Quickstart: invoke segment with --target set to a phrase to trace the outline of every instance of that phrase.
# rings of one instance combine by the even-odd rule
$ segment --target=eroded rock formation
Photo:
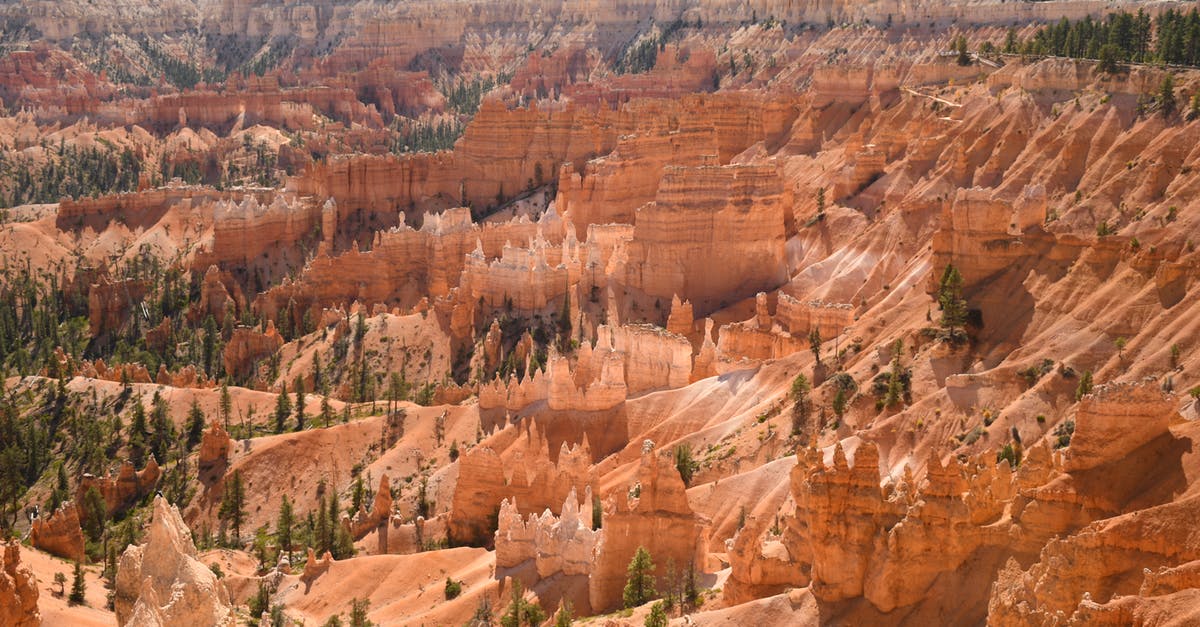
[[[115,602],[118,624],[123,625],[145,626],[175,624],[195,624],[233,626],[236,620],[225,586],[209,568],[198,560],[190,532],[176,508],[157,496],[145,544],[128,547],[120,558],[116,577]]]
[[[81,528],[78,508],[74,502],[67,501],[47,517],[35,520],[30,531],[30,540],[34,547],[65,559],[80,561],[84,559],[85,542]]]
[[[7,542],[4,546],[3,560],[0,564],[0,622],[15,627],[36,627],[42,624],[38,604],[39,591],[32,570],[20,563],[20,544]]]

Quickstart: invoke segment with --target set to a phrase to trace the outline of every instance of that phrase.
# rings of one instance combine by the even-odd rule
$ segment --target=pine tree
[[[820,333],[819,327],[814,326],[809,335],[809,339],[810,349],[814,356],[815,364],[819,366],[821,363],[821,351],[822,339]]]
[[[561,603],[560,610],[556,613],[555,618],[554,627],[570,627],[573,620],[573,607],[570,601],[564,598]]]
[[[218,330],[216,322],[211,314],[205,317],[203,324],[203,331],[202,350],[204,370],[210,377],[214,377],[216,373],[214,367]]]
[[[129,459],[135,468],[143,468],[145,461],[146,447],[145,442],[148,430],[144,409],[140,398],[135,398],[133,406],[133,412],[129,432]]]
[[[547,619],[545,613],[537,603],[526,601],[523,597],[523,590],[520,580],[514,578],[511,590],[511,602],[505,612],[500,618],[501,627],[520,627],[524,625],[532,627],[539,625]]]
[[[691,443],[681,443],[674,448],[674,456],[675,466],[681,477],[685,486],[689,486],[694,475],[699,467],[699,463],[694,460]]]
[[[318,503],[316,519],[314,527],[314,535],[313,542],[318,556],[322,555],[327,551],[331,551],[332,541],[330,531],[330,525],[327,510],[323,503]]]
[[[287,390],[286,383],[284,383],[281,391],[277,396],[277,400],[274,414],[275,426],[275,433],[279,434],[283,433],[287,421],[291,413],[291,406]]]
[[[222,383],[220,394],[220,409],[224,427],[228,432],[229,426],[229,421],[232,408],[232,400],[226,383]]]
[[[1158,99],[1161,111],[1164,117],[1170,117],[1176,110],[1177,104],[1174,92],[1174,80],[1171,74],[1167,73],[1162,80],[1160,84]]]
[[[968,51],[968,45],[965,36],[960,36],[954,40],[954,47],[957,54],[956,60],[959,66],[971,66],[972,60]]]
[[[565,352],[570,346],[570,337],[572,330],[572,325],[570,313],[570,292],[569,288],[565,293],[562,307],[559,313],[558,328],[561,340],[561,344],[560,348]]]
[[[654,578],[653,572],[655,567],[648,551],[644,547],[639,546],[627,568],[627,583],[623,591],[623,601],[626,608],[636,607],[642,605],[655,597]]]
[[[367,614],[370,604],[370,599],[362,599],[354,598],[351,603],[351,611],[349,621],[350,627],[373,627],[375,624],[368,619]]]
[[[107,504],[100,492],[95,486],[91,486],[84,493],[79,504],[80,524],[87,538],[94,542],[101,540],[107,519]]]
[[[86,584],[80,562],[76,561],[74,565],[74,575],[71,592],[68,600],[71,605],[79,605],[85,603],[86,588]]]
[[[810,413],[809,408],[809,393],[811,386],[805,374],[801,373],[794,378],[791,386],[790,395],[793,401],[792,414],[792,435],[803,435],[804,429],[808,422]]]
[[[963,339],[967,315],[966,302],[962,297],[963,281],[961,274],[952,264],[948,264],[942,275],[937,293],[937,298],[942,311],[941,326],[945,330],[944,337],[954,343]]]
[[[652,605],[649,613],[644,622],[645,627],[666,627],[668,624],[668,617],[665,609],[665,605],[663,601],[658,601]]]
[[[840,423],[844,415],[847,403],[846,392],[842,387],[838,386],[832,401],[832,409],[839,422]]]
[[[193,401],[189,414],[186,444],[186,449],[190,451],[198,445],[203,435],[205,417],[203,412],[199,405],[197,399]]]
[[[240,470],[236,470],[228,483],[218,515],[223,520],[227,521],[232,526],[233,534],[233,541],[235,545],[240,543],[241,532],[241,524],[244,518],[245,495]]]
[[[300,431],[304,430],[306,420],[304,403],[305,401],[305,393],[303,379],[297,376],[295,383],[295,409],[296,431]]]
[[[276,527],[276,542],[279,549],[287,556],[289,563],[292,561],[292,540],[294,520],[293,513],[293,509],[291,503],[286,495],[283,495]]]

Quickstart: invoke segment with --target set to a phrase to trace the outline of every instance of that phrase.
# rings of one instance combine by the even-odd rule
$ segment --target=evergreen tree
[[[68,600],[71,605],[76,605],[85,604],[86,584],[82,568],[80,562],[76,561],[74,565],[74,576],[72,584],[72,588]]]
[[[954,47],[956,54],[956,60],[959,66],[967,66],[972,64],[972,60],[968,50],[968,46],[966,38],[960,35],[954,41]]]
[[[332,540],[330,524],[326,508],[323,503],[318,503],[317,513],[314,528],[314,536],[313,541],[315,552],[318,556],[322,555],[327,551],[331,551],[332,544]]]
[[[305,393],[303,379],[298,376],[295,382],[295,409],[296,431],[300,431],[304,430],[306,421],[305,410]]]
[[[233,533],[233,541],[235,545],[240,544],[241,528],[245,513],[245,495],[240,470],[236,470],[227,485],[220,509],[218,514],[219,518],[227,522],[231,525]]]
[[[218,330],[216,322],[210,313],[205,319],[203,323],[203,331],[202,350],[204,370],[211,377],[215,376],[214,362],[218,335]]]
[[[323,395],[321,403],[321,415],[324,427],[329,428],[332,416],[332,410],[328,395]]]
[[[668,623],[668,617],[665,609],[665,605],[663,601],[658,601],[652,605],[649,613],[644,622],[645,627],[667,627]]]
[[[832,401],[832,409],[839,422],[840,423],[844,415],[847,404],[846,392],[842,387],[838,386],[836,390],[835,395]]]
[[[512,579],[513,584],[511,590],[511,603],[499,620],[502,627],[520,627],[524,625],[531,627],[539,625],[546,620],[546,615],[538,604],[523,599],[523,589],[519,579]]]
[[[793,402],[792,413],[792,435],[802,435],[808,422],[810,413],[809,406],[809,394],[811,387],[807,377],[801,373],[796,376],[791,385],[790,394]]]
[[[561,603],[560,610],[556,613],[555,618],[554,627],[570,627],[573,620],[573,607],[570,601],[564,598]]]
[[[1093,375],[1091,371],[1087,370],[1082,375],[1075,394],[1075,400],[1079,401],[1088,394],[1090,394],[1093,388]]]
[[[653,572],[655,567],[648,551],[644,547],[639,546],[627,568],[627,583],[623,591],[623,601],[626,608],[637,607],[656,597]]]
[[[91,486],[84,492],[79,505],[80,525],[87,538],[94,542],[101,540],[107,519],[107,504],[100,492],[95,486]]]
[[[205,421],[205,416],[197,401],[194,399],[189,413],[186,444],[186,449],[190,451],[201,442]]]
[[[819,366],[821,363],[821,349],[822,341],[819,329],[815,325],[809,334],[809,339],[810,349],[814,356],[815,364]]]
[[[952,264],[948,264],[942,275],[937,293],[937,297],[942,313],[940,324],[944,331],[944,338],[956,342],[963,339],[967,315],[966,301],[962,297],[963,280],[961,274]]]
[[[699,468],[699,463],[694,460],[691,443],[681,443],[674,448],[674,456],[675,466],[681,477],[685,486],[689,486],[695,473]]]
[[[1167,73],[1162,80],[1160,84],[1158,99],[1161,111],[1164,117],[1169,117],[1177,110],[1177,104],[1174,92],[1174,80],[1171,74]]]
[[[281,391],[277,396],[274,415],[275,425],[275,433],[279,434],[283,433],[287,421],[291,413],[291,406],[285,382]]]
[[[152,412],[150,417],[153,430],[151,441],[151,451],[157,461],[163,462],[167,461],[169,451],[176,440],[174,425],[170,419],[168,407],[164,398],[156,392],[152,402]]]
[[[368,618],[367,614],[370,604],[370,599],[361,599],[354,598],[351,603],[351,610],[349,622],[350,627],[374,627],[375,623],[371,622]]]
[[[220,394],[220,404],[221,416],[226,430],[229,430],[229,420],[232,409],[232,400],[226,383],[222,383]]]
[[[276,527],[276,542],[280,551],[287,555],[289,563],[292,561],[293,531],[294,522],[293,509],[291,503],[286,495],[283,495]]]
[[[135,468],[142,468],[145,462],[146,448],[146,439],[148,435],[148,428],[144,409],[140,397],[134,399],[131,422],[129,430],[129,459]]]

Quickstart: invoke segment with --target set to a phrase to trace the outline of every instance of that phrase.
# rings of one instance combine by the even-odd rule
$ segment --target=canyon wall
[[[776,289],[787,280],[787,263],[784,251],[785,215],[791,213],[791,197],[772,166],[668,167],[654,201],[638,209],[632,241],[628,242],[624,285],[650,298],[668,302],[676,296],[690,301],[698,315],[704,315],[756,292]]]

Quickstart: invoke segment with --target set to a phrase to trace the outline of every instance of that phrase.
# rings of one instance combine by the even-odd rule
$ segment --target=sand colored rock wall
[[[628,287],[667,302],[677,295],[691,302],[700,316],[741,298],[779,287],[786,279],[784,214],[791,211],[790,195],[771,166],[730,166],[692,168],[668,167],[654,202],[639,208],[632,241],[628,245],[628,259],[624,281]]]
[[[485,542],[495,530],[487,528],[490,520],[494,520],[503,500],[509,498],[522,513],[538,513],[543,510],[560,508],[570,494],[586,493],[595,482],[590,449],[585,436],[583,443],[570,447],[563,443],[555,463],[551,461],[546,440],[535,427],[519,438],[511,448],[498,452],[485,443],[472,448],[459,459],[459,475],[452,500],[449,530],[455,541],[470,541]]]
[[[83,560],[85,547],[83,535],[80,526],[79,509],[73,502],[68,501],[47,517],[35,520],[30,532],[30,540],[33,546],[56,556],[71,560]]]
[[[20,563],[20,545],[16,543],[5,543],[3,557],[0,563],[0,623],[14,627],[36,627],[42,624],[41,617],[38,607],[38,590],[37,583],[31,570]]]

